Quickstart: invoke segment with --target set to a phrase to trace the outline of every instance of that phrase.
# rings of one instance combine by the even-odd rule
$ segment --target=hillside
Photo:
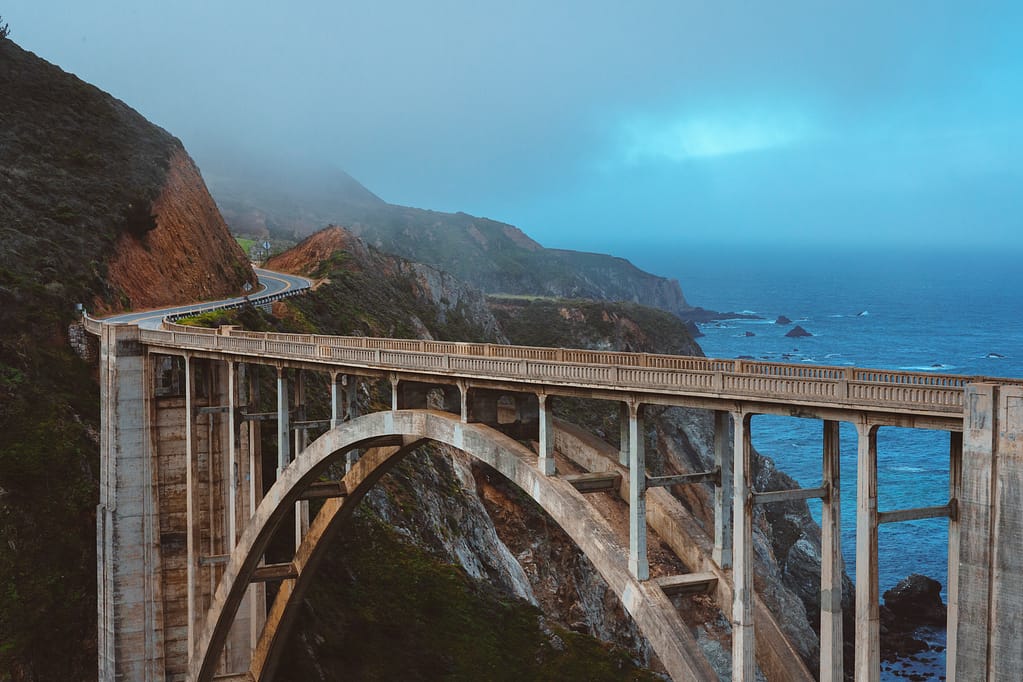
[[[99,392],[93,368],[71,353],[67,329],[79,301],[94,311],[111,311],[234,294],[254,275],[232,239],[194,164],[177,139],[144,119],[130,107],[7,40],[0,40],[0,487],[0,680],[88,679],[96,674],[96,601],[95,508],[98,500]]]
[[[388,204],[341,171],[325,169],[317,173],[257,175],[225,165],[210,175],[210,189],[235,233],[282,236],[289,240],[299,239],[327,225],[340,223],[378,249],[442,269],[486,292],[636,302],[685,317],[690,308],[677,281],[644,272],[620,257],[545,248],[515,226],[462,213],[447,213]]]

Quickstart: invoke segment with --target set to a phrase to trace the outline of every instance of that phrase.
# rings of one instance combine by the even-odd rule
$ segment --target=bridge
[[[177,324],[153,313],[145,321],[84,319],[87,330],[100,337],[102,402],[101,493],[98,515],[99,680],[272,680],[284,641],[325,546],[376,482],[411,450],[428,440],[453,446],[495,468],[541,505],[580,547],[619,598],[674,680],[718,679],[668,595],[689,591],[709,592],[732,620],[732,680],[753,681],[758,668],[770,680],[843,680],[842,567],[840,522],[839,423],[855,424],[857,436],[855,679],[879,680],[878,526],[914,519],[948,518],[948,680],[1015,679],[1023,665],[1023,569],[1023,383],[1017,380],[648,354],[433,341],[250,332],[231,327],[203,329]],[[808,671],[754,589],[752,530],[754,505],[811,498],[822,499],[820,671]],[[937,507],[880,510],[877,503],[877,431],[888,426],[948,432],[949,503]],[[768,492],[753,489],[751,418],[762,413],[822,420],[820,487]],[[643,411],[649,405],[697,408],[714,414],[714,467],[704,472],[650,477],[645,466]],[[552,419],[551,397],[585,397],[619,405],[621,446],[604,445]],[[712,485],[715,524],[706,533],[667,490],[673,485]],[[628,504],[628,538],[621,538],[587,499],[592,490],[617,491]],[[651,529],[684,561],[689,573],[651,577],[646,542]],[[315,373],[329,380],[330,418],[310,419],[306,412],[308,377]],[[390,385],[391,409],[359,415],[359,385],[382,381]],[[269,541],[294,516],[294,554],[289,561],[267,563]],[[277,431],[277,468],[263,470],[260,433],[266,424]],[[276,379],[275,410],[260,413],[260,377]],[[587,472],[572,474],[557,471],[555,452]],[[268,604],[266,582],[277,582],[276,597]],[[311,519],[309,500],[324,501]]]

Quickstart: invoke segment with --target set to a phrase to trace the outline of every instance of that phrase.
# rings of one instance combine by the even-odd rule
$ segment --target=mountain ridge
[[[341,170],[329,170],[338,180],[335,192],[323,191],[324,178],[317,179],[321,190],[310,200],[310,185],[278,175],[261,176],[250,171],[239,171],[215,164],[209,178],[210,189],[229,225],[237,233],[272,236],[276,234],[296,241],[328,225],[342,225],[378,249],[439,268],[488,293],[548,296],[634,302],[665,310],[684,319],[693,308],[686,300],[678,281],[644,272],[625,259],[608,255],[545,247],[514,225],[461,212],[450,213],[387,203]]]

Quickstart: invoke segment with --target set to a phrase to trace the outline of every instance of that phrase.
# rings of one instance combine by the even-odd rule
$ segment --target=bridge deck
[[[1021,383],[1014,380],[930,373],[653,354],[473,343],[217,330],[166,323],[163,330],[141,330],[144,345],[181,350],[207,351],[268,360],[298,361],[322,365],[429,376],[443,382],[464,379],[545,386],[616,392],[650,393],[777,404],[893,413],[918,417],[959,418],[963,413],[964,386],[974,382]]]

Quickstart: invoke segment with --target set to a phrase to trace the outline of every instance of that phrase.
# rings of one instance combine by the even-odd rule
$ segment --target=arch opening
[[[402,410],[370,414],[339,425],[313,442],[281,475],[262,502],[244,532],[225,571],[192,658],[190,679],[210,680],[241,598],[266,545],[291,505],[331,462],[353,448],[370,448],[344,478],[348,496],[327,500],[291,562],[295,578],[283,581],[254,654],[250,671],[253,679],[266,679],[276,662],[280,646],[330,536],[349,519],[363,496],[402,458],[425,440],[453,446],[496,469],[540,504],[582,550],[620,600],[671,675],[677,679],[716,679],[715,673],[669,599],[655,583],[636,581],[627,570],[627,551],[604,518],[566,481],[546,476],[536,468],[537,455],[523,445],[485,425],[464,423],[452,414],[424,410]]]

